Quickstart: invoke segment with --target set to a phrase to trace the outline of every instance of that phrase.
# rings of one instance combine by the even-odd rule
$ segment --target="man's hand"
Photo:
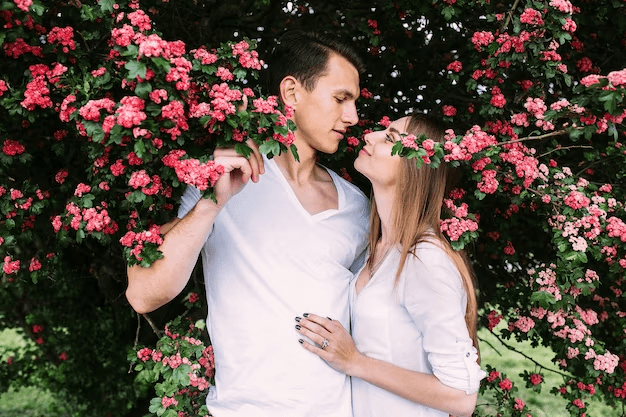
[[[253,140],[248,140],[247,144],[252,149],[252,153],[248,159],[240,155],[232,148],[219,148],[214,151],[214,162],[224,167],[224,174],[222,174],[214,186],[216,200],[219,208],[223,207],[230,199],[234,195],[240,191],[251,178],[254,183],[259,182],[259,176],[264,173],[264,162],[256,144]]]

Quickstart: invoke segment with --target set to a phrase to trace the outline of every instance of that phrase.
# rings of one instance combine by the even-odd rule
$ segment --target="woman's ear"
[[[291,106],[295,109],[298,99],[298,94],[297,94],[300,83],[292,76],[287,76],[283,78],[280,84],[279,89],[282,101],[287,105]]]

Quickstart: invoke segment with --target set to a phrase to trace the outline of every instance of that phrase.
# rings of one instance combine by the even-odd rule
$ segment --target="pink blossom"
[[[534,328],[535,324],[534,320],[528,317],[520,317],[514,324],[514,326],[520,330],[525,333],[527,333],[533,328]]]
[[[526,24],[539,26],[544,24],[542,16],[540,12],[536,10],[531,8],[527,8],[520,16],[520,22]]]
[[[529,379],[532,384],[533,385],[535,386],[543,382],[543,377],[541,374],[537,374],[533,373],[532,375],[531,373]]]
[[[20,267],[20,261],[18,260],[12,261],[11,257],[7,255],[4,259],[3,270],[6,275],[10,275],[19,271]]]
[[[568,0],[551,0],[549,4],[549,5],[558,10],[564,13],[571,14],[573,13],[573,7],[570,1]]]
[[[128,19],[130,20],[132,25],[138,27],[142,31],[150,30],[151,28],[150,19],[143,10],[139,9],[127,15]]]
[[[494,36],[491,32],[483,31],[474,33],[471,40],[474,46],[477,51],[482,51],[482,47],[488,45],[495,40]]]
[[[88,185],[83,183],[79,183],[76,188],[74,194],[75,196],[82,197],[82,196],[84,193],[88,193],[91,191],[91,187]]]
[[[511,380],[507,378],[506,378],[502,380],[498,385],[501,389],[505,391],[509,391],[512,389],[513,385]]]
[[[442,111],[445,116],[451,117],[456,116],[457,112],[457,109],[453,106],[449,105],[445,105],[442,107]]]
[[[25,148],[22,144],[17,141],[9,139],[6,139],[3,144],[2,149],[2,151],[5,155],[10,156],[14,156],[19,155],[25,152]]]
[[[525,406],[525,405],[524,401],[519,398],[515,398],[515,402],[514,409],[517,410],[522,410]]]
[[[25,12],[29,12],[29,9],[33,2],[31,1],[33,0],[14,0],[14,1],[18,8]]]
[[[135,189],[148,185],[151,181],[149,176],[144,169],[139,171],[136,171],[132,173],[130,178],[129,181],[129,185]]]
[[[568,206],[574,209],[578,209],[589,206],[591,200],[579,191],[571,191],[564,199],[564,203]]]
[[[174,405],[172,406],[176,406],[178,405],[178,401],[174,398],[167,397],[163,397],[161,402],[163,407],[167,408],[168,407]]]
[[[610,72],[607,76],[608,79],[610,83],[614,86],[620,86],[626,84],[626,69],[622,69],[624,70]]]
[[[449,72],[450,71],[457,73],[461,71],[463,66],[461,62],[457,60],[455,60],[447,65],[446,68]]]

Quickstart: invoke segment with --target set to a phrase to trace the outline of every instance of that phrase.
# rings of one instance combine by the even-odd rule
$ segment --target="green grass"
[[[509,350],[484,328],[478,333],[481,340],[481,352],[483,364],[489,364],[507,375],[519,389],[517,396],[523,399],[531,411],[532,417],[570,417],[565,408],[567,402],[560,397],[550,394],[551,387],[563,385],[563,378],[559,375],[547,371],[543,372],[545,380],[541,393],[526,389],[525,384],[519,375],[525,370],[536,371],[535,364],[518,353]],[[50,392],[34,387],[24,387],[16,390],[11,388],[8,392],[0,395],[0,417],[59,417],[64,415],[52,410],[58,409],[59,404]],[[0,360],[5,362],[8,356],[17,354],[27,343],[18,333],[12,330],[5,330],[0,333]],[[529,343],[518,343],[507,341],[518,349],[530,356],[543,365],[551,369],[556,369],[556,365],[551,362],[552,353],[550,349],[544,347],[532,348]],[[595,417],[611,417],[619,414],[606,405],[586,399],[588,406],[588,415]],[[489,403],[489,398],[480,396],[478,401],[478,405]]]
[[[530,389],[525,389],[525,383],[519,375],[525,370],[532,372],[540,371],[534,363],[517,352],[511,351],[486,329],[482,329],[479,333],[481,355],[483,364],[488,364],[506,374],[514,383],[519,390],[515,395],[525,401],[533,417],[569,417],[570,413],[566,409],[567,401],[550,393],[551,387],[561,387],[564,382],[563,376],[543,369],[544,381],[541,393],[537,393]],[[557,370],[557,365],[550,361],[553,356],[551,349],[540,346],[536,348],[531,347],[529,342],[518,343],[513,340],[509,340],[505,342],[523,352],[547,368]],[[587,406],[587,415],[595,417],[607,417],[619,415],[616,411],[606,405],[590,398],[584,399]],[[480,396],[478,400],[478,405],[489,403],[489,398]]]
[[[56,401],[51,393],[36,387],[23,387],[18,389],[10,388],[7,392],[0,395],[0,417],[54,417],[61,416],[50,410],[50,406],[55,406]],[[15,356],[19,355],[19,351],[29,343],[14,330],[10,329],[0,331],[0,361],[5,362],[9,356]]]

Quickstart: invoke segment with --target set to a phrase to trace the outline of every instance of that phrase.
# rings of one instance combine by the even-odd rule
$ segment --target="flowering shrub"
[[[624,104],[626,82],[624,2],[615,2],[436,0],[432,2],[397,0],[352,10],[323,1],[313,5],[302,2],[164,2],[160,0],[43,3],[37,0],[19,0],[0,3],[2,73],[0,77],[0,326],[18,328],[30,342],[22,352],[0,350],[0,391],[12,386],[41,384],[62,397],[70,413],[118,416],[149,412],[159,415],[205,415],[202,398],[211,382],[210,344],[201,330],[202,308],[186,313],[178,302],[138,319],[124,300],[126,263],[146,266],[159,259],[160,225],[172,219],[185,184],[196,185],[208,199],[222,169],[209,158],[216,146],[232,146],[244,156],[252,139],[267,156],[294,150],[289,113],[273,97],[262,94],[263,55],[268,57],[280,28],[313,27],[346,35],[368,62],[358,106],[362,118],[334,155],[322,155],[320,160],[367,190],[369,186],[350,168],[362,133],[384,114],[394,119],[412,110],[424,110],[445,121],[450,129],[443,144],[407,135],[394,151],[423,165],[446,161],[462,169],[461,183],[444,202],[450,214],[440,225],[455,247],[470,250],[479,282],[480,323],[504,341],[514,339],[552,347],[554,358],[536,358],[536,368],[522,373],[522,384],[566,398],[571,416],[590,415],[587,398],[599,398],[623,416],[626,397],[626,314],[623,304],[626,262]],[[505,375],[481,358],[489,374],[481,389],[495,399],[489,407],[477,407],[477,415],[529,415],[533,411],[516,386],[515,375]],[[183,296],[187,307],[203,303],[201,279],[194,274]],[[562,386],[545,387],[544,376],[555,369],[565,378]],[[136,373],[128,374],[127,350]],[[332,5],[333,17],[319,12]]]

